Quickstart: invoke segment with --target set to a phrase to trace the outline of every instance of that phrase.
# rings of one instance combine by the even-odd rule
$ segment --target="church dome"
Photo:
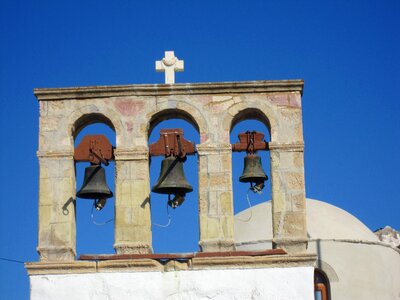
[[[333,205],[320,201],[311,199],[307,199],[307,225],[308,235],[310,239],[334,239],[357,240],[369,242],[379,242],[378,237],[359,220],[349,213]],[[272,240],[272,229],[271,200],[254,206],[235,215],[235,240],[237,244],[249,242]]]
[[[358,219],[344,210],[322,201],[307,199],[306,203],[307,215],[307,231],[309,239],[306,253],[318,255],[315,268],[324,273],[327,278],[332,299],[346,300],[351,299],[398,299],[400,278],[400,251],[396,248],[381,242],[377,236],[372,232]],[[243,211],[235,215],[235,242],[237,250],[263,250],[272,248],[272,229],[271,200]]]

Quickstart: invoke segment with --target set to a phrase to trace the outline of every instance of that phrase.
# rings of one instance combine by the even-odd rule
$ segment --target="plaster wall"
[[[317,253],[318,259],[316,267],[324,271],[328,278],[330,283],[332,299],[342,300],[353,299],[376,300],[400,300],[400,253],[392,248],[381,245],[358,242],[330,241],[317,240],[309,243],[308,251],[312,253]]]
[[[258,299],[281,300],[313,300],[313,267],[297,267],[292,268],[243,269],[219,270],[180,271],[166,272],[139,272],[125,273],[121,272],[85,274],[39,275],[30,276],[31,286],[31,300],[66,299],[70,300],[141,299],[151,300],[200,299]]]

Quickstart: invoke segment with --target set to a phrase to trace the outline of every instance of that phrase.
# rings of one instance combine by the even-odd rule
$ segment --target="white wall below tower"
[[[70,300],[141,299],[151,300],[166,299],[254,299],[287,300],[309,300],[314,299],[313,292],[313,277],[314,269],[310,267],[289,267],[285,268],[240,269],[179,271],[163,272],[122,272],[52,275],[30,275],[31,289],[31,300],[47,300],[54,299],[61,300],[66,299]]]

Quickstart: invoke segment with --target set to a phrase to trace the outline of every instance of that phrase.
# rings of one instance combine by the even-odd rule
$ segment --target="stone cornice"
[[[132,149],[123,149],[117,148],[114,150],[115,160],[118,161],[122,161],[143,160],[148,160],[149,156],[148,149],[145,147],[132,147]]]
[[[230,93],[234,94],[249,93],[262,93],[285,92],[300,92],[302,95],[304,80],[275,80],[273,81],[253,81],[231,82],[190,83],[172,84],[142,84],[126,85],[104,86],[77,87],[65,88],[35,88],[34,93],[39,101],[54,100],[77,99],[101,98],[108,97],[135,96],[154,96],[177,95],[215,94],[223,94]]]
[[[97,272],[97,266],[96,262],[82,261],[52,261],[50,262],[45,261],[41,262],[29,262],[25,263],[25,267],[28,271],[28,275],[42,275],[47,274],[45,275],[54,274],[70,274],[93,273]]]
[[[75,152],[67,150],[63,151],[39,151],[41,150],[37,151],[37,156],[39,159],[44,158],[49,158],[58,159],[65,158],[69,158],[73,159],[74,153]]]
[[[316,255],[312,254],[286,255],[237,256],[206,257],[195,257],[185,260],[181,259],[177,260],[169,260],[167,264],[149,258],[137,259],[112,260],[98,261],[74,261],[68,262],[64,261],[56,262],[33,262],[25,263],[25,266],[28,271],[28,275],[70,274],[108,272],[163,272],[184,270],[188,271],[218,269],[238,269],[267,268],[278,267],[282,268],[289,267],[312,267],[316,261]]]
[[[263,256],[251,257],[247,256],[237,257],[211,258],[193,258],[192,263],[192,270],[211,269],[218,269],[222,268],[226,269],[237,268],[243,269],[248,268],[288,267],[314,266],[316,259],[316,255],[312,254],[300,254],[296,255],[279,255]]]
[[[272,142],[269,142],[269,150],[272,151],[291,152],[303,152],[304,150],[304,143],[302,142],[293,143],[289,144]]]

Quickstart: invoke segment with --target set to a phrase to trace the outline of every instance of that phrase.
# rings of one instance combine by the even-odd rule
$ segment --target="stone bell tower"
[[[217,295],[234,295],[246,299],[296,299],[313,299],[313,267],[316,257],[306,253],[307,242],[301,104],[303,80],[286,80],[281,81],[266,81],[166,84],[83,87],[73,88],[43,88],[33,90],[40,106],[39,148],[37,153],[40,168],[38,250],[40,261],[26,264],[31,284],[31,299],[131,299],[201,299]],[[194,146],[198,159],[198,194],[200,231],[199,252],[190,254],[153,254],[150,211],[149,149],[148,140],[149,133],[160,121],[176,117],[189,121],[200,134],[200,143]],[[76,191],[74,150],[74,139],[85,126],[99,122],[106,123],[116,132],[115,156],[115,255],[101,255],[76,258],[76,228],[75,211]],[[271,162],[273,249],[262,251],[235,251],[233,216],[231,129],[239,122],[248,119],[256,119],[266,124],[270,132],[271,140],[268,144]],[[157,65],[166,69],[174,62],[170,57]]]

